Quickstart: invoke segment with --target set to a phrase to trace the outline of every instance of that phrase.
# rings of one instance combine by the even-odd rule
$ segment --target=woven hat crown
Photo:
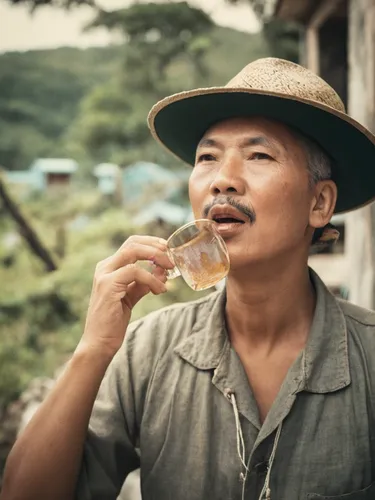
[[[249,64],[238,73],[226,86],[228,88],[242,88],[255,89],[271,93],[280,93],[300,99],[314,101],[329,106],[334,109],[341,112],[345,112],[345,107],[342,101],[334,89],[316,74],[305,68],[289,61],[275,58],[264,58],[255,61]]]

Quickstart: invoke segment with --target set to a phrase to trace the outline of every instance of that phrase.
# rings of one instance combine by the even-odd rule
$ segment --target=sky
[[[32,49],[53,48],[61,46],[76,46],[80,47],[101,46],[119,41],[114,34],[109,33],[104,29],[94,30],[90,33],[82,34],[82,27],[92,19],[92,10],[86,7],[74,8],[67,12],[56,8],[42,7],[31,15],[27,8],[11,6],[4,0],[0,0],[0,52],[15,51],[23,51]],[[232,27],[242,31],[253,32],[259,30],[259,25],[254,14],[246,1],[235,7],[230,5],[224,0],[190,0],[190,4],[203,8],[211,15],[217,24]],[[101,0],[101,6],[109,10],[123,7],[131,4],[134,0]]]

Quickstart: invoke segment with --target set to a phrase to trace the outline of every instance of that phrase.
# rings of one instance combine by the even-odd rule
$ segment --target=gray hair
[[[332,160],[328,155],[316,142],[299,132],[300,131],[293,130],[293,132],[303,148],[306,154],[307,162],[311,185],[318,183],[319,181],[331,179],[332,171]]]

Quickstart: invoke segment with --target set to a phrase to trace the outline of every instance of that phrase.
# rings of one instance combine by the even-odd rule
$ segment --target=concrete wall
[[[375,130],[375,80],[374,76],[375,56],[375,0],[350,0],[349,5],[349,95],[348,110],[350,115],[373,131]],[[374,308],[374,264],[375,260],[373,234],[375,234],[375,208],[370,206],[347,215],[347,225],[348,232],[347,249],[350,273],[349,278],[350,300],[365,307]]]

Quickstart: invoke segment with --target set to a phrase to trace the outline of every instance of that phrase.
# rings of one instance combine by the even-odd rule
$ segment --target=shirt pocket
[[[367,487],[363,489],[353,492],[336,496],[326,496],[318,494],[311,493],[307,495],[306,499],[309,500],[373,500],[375,497],[375,481]]]

